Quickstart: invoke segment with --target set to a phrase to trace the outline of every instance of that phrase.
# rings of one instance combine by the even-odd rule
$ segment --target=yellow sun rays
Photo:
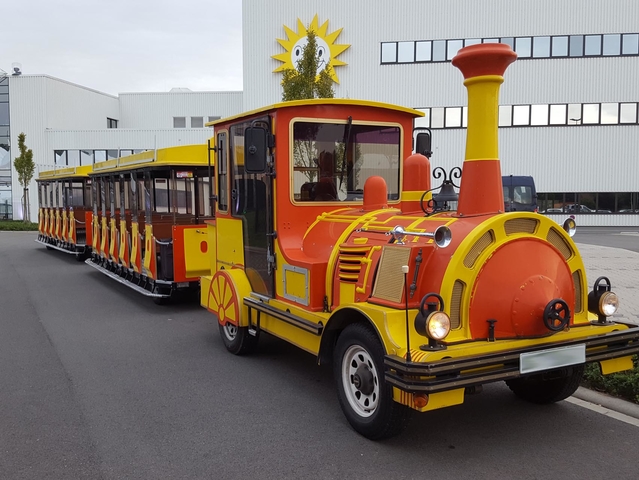
[[[329,71],[334,82],[339,84],[339,80],[334,67],[347,65],[336,57],[350,47],[350,45],[335,43],[342,30],[341,28],[331,33],[328,33],[328,19],[320,27],[317,13],[313,19],[308,29],[305,26],[299,18],[297,21],[297,32],[284,25],[284,29],[288,39],[277,39],[277,41],[286,51],[271,57],[284,63],[274,70],[274,72],[280,72],[289,69],[295,69],[296,67],[293,62],[292,55],[293,47],[302,39],[306,37],[309,30],[314,31],[319,39],[326,43],[330,51]]]

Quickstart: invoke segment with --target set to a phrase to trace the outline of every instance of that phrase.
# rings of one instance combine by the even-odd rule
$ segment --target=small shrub
[[[603,376],[601,373],[599,363],[587,364],[584,374],[582,385],[586,387],[639,404],[639,367],[638,358],[635,354],[633,358],[634,369]]]
[[[20,221],[14,220],[4,220],[0,222],[0,231],[38,231],[38,223]]]

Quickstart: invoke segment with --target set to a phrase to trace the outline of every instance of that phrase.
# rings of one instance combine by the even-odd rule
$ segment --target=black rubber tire
[[[578,366],[567,367],[558,371],[524,377],[512,380],[506,381],[506,383],[513,393],[520,398],[529,402],[539,404],[548,404],[557,402],[572,396],[579,386],[583,376],[584,369],[584,365],[576,365]]]
[[[372,440],[378,440],[394,436],[402,432],[406,426],[412,412],[409,408],[394,401],[392,397],[392,386],[384,381],[384,353],[383,348],[376,334],[367,326],[363,324],[352,324],[345,328],[338,338],[333,354],[333,367],[339,402],[343,412],[353,429],[362,435]],[[355,386],[354,375],[347,380],[343,378],[342,372],[346,355],[350,356],[354,353],[359,359],[360,365],[368,372],[372,374],[372,383],[378,385],[379,396],[374,399],[377,403],[372,414],[365,416],[359,413],[349,402],[349,398],[357,403],[357,397],[362,391]],[[350,381],[350,385],[346,386],[344,380]],[[356,389],[347,393],[346,388]],[[364,396],[374,396],[374,394],[364,394]]]
[[[153,297],[153,300],[156,305],[167,305],[171,302],[172,294],[168,297]],[[154,292],[155,293],[165,293],[159,287],[155,287]]]
[[[249,333],[248,327],[236,327],[229,323],[223,325],[218,322],[219,330],[222,341],[226,349],[231,353],[235,355],[242,355],[249,354],[256,350],[259,338],[259,332],[254,336]]]

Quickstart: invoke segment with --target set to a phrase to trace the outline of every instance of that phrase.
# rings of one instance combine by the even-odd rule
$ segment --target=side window
[[[221,211],[228,211],[228,175],[227,132],[222,132],[217,135],[217,156],[218,190],[218,209]]]

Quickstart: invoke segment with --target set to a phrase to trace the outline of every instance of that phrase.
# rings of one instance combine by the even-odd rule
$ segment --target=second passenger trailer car
[[[160,303],[180,291],[198,291],[200,275],[209,274],[208,243],[204,221],[212,217],[209,205],[210,192],[208,151],[206,145],[189,145],[149,151],[96,164],[92,173],[93,191],[92,254],[87,263],[101,272],[147,296],[153,297]]]

